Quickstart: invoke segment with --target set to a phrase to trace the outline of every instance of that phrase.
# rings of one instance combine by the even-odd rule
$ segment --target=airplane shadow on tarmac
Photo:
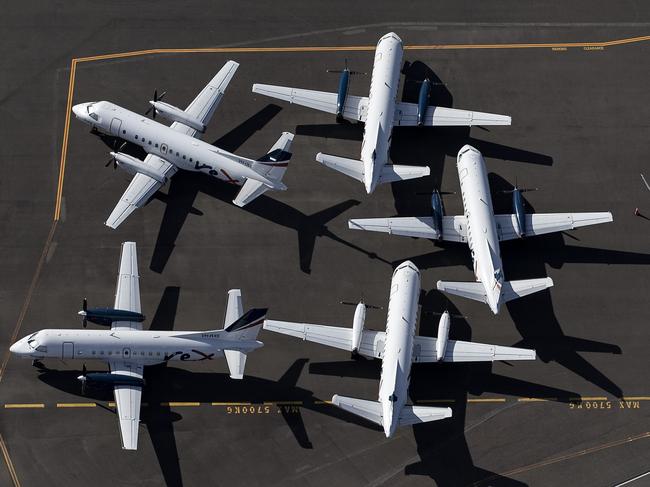
[[[175,247],[175,242],[189,214],[201,216],[202,212],[193,206],[197,195],[201,192],[230,205],[240,188],[204,175],[180,170],[170,181],[167,194],[159,192],[152,197],[165,203],[166,207],[160,227],[150,265],[150,269],[158,273],[162,273]],[[306,273],[311,273],[311,262],[317,237],[326,237],[360,252],[371,258],[387,264],[390,263],[377,255],[347,241],[328,229],[327,223],[360,202],[354,200],[347,200],[309,215],[275,199],[263,195],[251,203],[245,206],[242,210],[285,227],[295,229],[298,235],[299,259],[300,269]],[[267,106],[224,136],[213,142],[217,147],[234,152],[257,131],[261,130],[282,108],[272,104]],[[121,150],[143,160],[146,154],[140,147],[127,143]],[[114,150],[122,144],[123,140],[103,134],[95,134]]]
[[[622,354],[620,347],[613,344],[565,335],[554,313],[550,290],[546,290],[521,299],[508,302],[506,306],[522,338],[515,346],[537,349],[538,358],[545,362],[555,361],[590,382],[616,397],[622,397],[623,390],[581,356],[578,352]],[[580,240],[571,233],[564,232],[505,242],[501,246],[506,279],[511,280],[542,277],[546,275],[546,265],[559,269],[566,263],[598,263],[630,265],[650,265],[650,254],[575,246],[566,243],[565,235],[576,240]],[[464,264],[470,271],[473,266],[466,245],[456,243],[436,242],[437,251],[415,256],[406,256],[398,262],[410,260],[421,269],[434,268]],[[491,172],[488,176],[492,195],[495,213],[512,213],[511,196],[501,191],[513,188],[511,183]],[[526,212],[534,212],[532,205],[526,200]],[[543,211],[555,211],[549,208]],[[474,275],[468,275],[469,281]]]
[[[144,376],[146,384],[143,390],[141,416],[141,422],[147,429],[167,487],[181,487],[183,483],[173,423],[182,420],[182,416],[170,410],[169,402],[199,402],[209,404],[213,402],[241,402],[262,406],[271,401],[299,402],[303,406],[296,407],[277,405],[278,410],[300,446],[309,449],[313,448],[304,424],[300,410],[303,407],[342,420],[366,426],[374,425],[344,411],[326,404],[310,391],[296,385],[308,359],[304,358],[295,361],[277,381],[248,376],[241,380],[233,380],[225,373],[204,372],[197,373],[162,364],[146,367]],[[180,291],[180,287],[166,287],[150,326],[151,330],[172,330],[176,313]],[[40,365],[38,378],[46,384],[72,395],[82,396],[81,386],[78,380],[79,371],[68,370],[60,371]],[[105,402],[113,401],[113,391],[109,388],[87,387],[83,398]],[[98,406],[114,414],[116,409],[98,402]]]
[[[431,477],[440,487],[475,484],[482,485],[486,482],[499,482],[491,485],[522,486],[526,484],[475,466],[464,434],[475,426],[466,426],[466,407],[468,394],[481,395],[486,392],[533,398],[553,398],[558,401],[568,402],[569,398],[580,397],[576,393],[516,379],[493,373],[491,363],[434,363],[428,364],[414,364],[413,368],[409,394],[413,402],[428,405],[433,401],[446,401],[441,406],[446,406],[448,399],[453,413],[451,418],[413,426],[414,439],[417,445],[417,454],[410,463],[404,465],[406,475],[423,475]],[[381,361],[361,358],[349,361],[311,363],[309,369],[310,373],[344,377],[355,377],[379,380]],[[453,315],[458,315],[458,310],[438,291],[422,291],[420,302],[421,306],[419,334],[425,336],[436,336],[440,312],[446,309]],[[452,323],[450,335],[451,339],[471,340],[471,330],[464,318],[454,317]]]

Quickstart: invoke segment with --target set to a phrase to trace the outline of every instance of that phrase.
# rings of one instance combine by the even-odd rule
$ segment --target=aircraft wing
[[[142,389],[140,386],[130,385],[116,385],[114,388],[114,394],[121,435],[122,448],[126,450],[137,450]],[[111,374],[127,375],[141,379],[143,378],[143,365],[120,361],[122,362],[110,362]]]
[[[139,279],[136,246],[136,242],[124,242],[122,245],[114,308],[116,309],[141,313],[141,306],[139,286]],[[142,330],[142,323],[138,322],[124,321],[114,321],[112,325],[111,329]]]
[[[304,340],[313,342],[348,351],[352,351],[352,328],[303,323],[299,323],[270,320],[266,319],[264,323],[264,329],[287,335],[293,336]],[[383,345],[385,341],[385,333],[371,330],[364,330],[358,352],[362,355],[376,358],[380,358],[383,351]]]
[[[114,209],[104,224],[111,228],[115,229],[137,208],[144,206],[155,192],[163,186],[164,182],[160,181],[142,173],[136,173]],[[149,154],[143,162],[155,172],[164,176],[163,181],[167,181],[172,176],[176,173],[177,169],[175,165],[157,156]]]
[[[511,125],[511,117],[503,115],[481,112],[455,109],[443,107],[428,106],[423,122],[423,126],[455,126],[498,125]],[[401,126],[417,126],[418,104],[414,103],[398,102],[395,105],[395,112],[394,125]]]
[[[612,222],[613,218],[611,212],[593,212],[591,213],[552,213],[544,214],[538,213],[526,214],[526,236],[531,236],[570,230],[580,227],[610,222]],[[495,219],[499,240],[503,241],[519,238],[516,231],[517,225],[515,214],[506,214],[504,215],[495,215]]]
[[[215,111],[222,99],[228,85],[240,64],[232,60],[227,62],[185,110],[185,112],[207,126]],[[196,130],[179,122],[174,122],[171,126],[172,129],[196,138],[200,138],[202,134]]]
[[[445,350],[445,354],[442,361],[447,362],[461,362],[527,360],[535,360],[536,356],[535,350],[478,343],[462,341],[448,340]],[[437,338],[415,336],[414,341],[413,362],[437,362],[436,353]]]
[[[337,110],[337,101],[338,97],[337,93],[326,92],[270,85],[260,84],[254,84],[252,90],[255,93],[286,101],[329,113],[336,114]],[[367,110],[368,98],[349,95],[345,97],[345,103],[343,111],[343,118],[360,121],[365,121]]]
[[[352,219],[348,221],[349,228],[351,229],[381,232],[397,235],[432,239],[459,242],[467,241],[466,218],[462,216],[443,216],[442,221],[442,235],[434,228],[434,221],[432,217],[404,217],[382,218],[358,219]]]

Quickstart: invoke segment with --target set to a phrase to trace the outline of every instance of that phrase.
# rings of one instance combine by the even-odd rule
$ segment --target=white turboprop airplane
[[[368,357],[382,359],[381,375],[378,402],[334,395],[331,402],[349,412],[362,417],[383,427],[386,437],[392,436],[398,426],[434,421],[450,417],[452,413],[451,408],[416,406],[406,406],[412,362],[461,362],[511,360],[533,360],[537,357],[534,350],[460,341],[448,340],[450,317],[448,311],[442,314],[439,324],[437,338],[415,336],[420,288],[420,272],[414,264],[408,260],[397,267],[392,277],[385,332],[364,330],[366,306],[362,301],[356,307],[352,328],[268,320],[264,321],[264,329],[269,330],[356,353]]]
[[[229,290],[224,329],[203,331],[142,331],[142,323],[145,318],[141,312],[136,250],[135,242],[124,242],[122,248],[114,308],[102,308],[88,309],[84,299],[84,309],[78,313],[83,317],[84,329],[88,321],[104,326],[110,326],[109,330],[49,329],[41,330],[19,340],[10,347],[10,351],[19,356],[36,360],[49,358],[105,361],[111,371],[86,373],[85,363],[80,378],[83,393],[87,385],[105,385],[113,387],[121,435],[122,449],[137,450],[142,388],[145,384],[142,367],[172,361],[203,361],[225,356],[232,379],[242,379],[248,353],[264,345],[256,339],[267,310],[256,308],[243,313],[240,289]]]
[[[321,153],[317,154],[316,161],[364,183],[367,193],[372,193],[379,184],[422,177],[430,174],[430,167],[388,164],[391,137],[393,126],[436,126],[511,125],[511,117],[496,114],[468,111],[429,105],[430,82],[426,79],[422,84],[418,103],[397,102],[403,51],[402,41],[398,35],[392,32],[383,36],[377,44],[371,80],[369,97],[348,96],[348,83],[351,72],[347,67],[342,72],[337,94],[333,93],[261,84],[253,84],[253,92],[294,103],[337,115],[337,119],[343,118],[365,122],[360,161]]]
[[[477,282],[456,282],[438,281],[437,288],[442,291],[487,303],[495,315],[503,303],[554,286],[551,278],[505,281],[500,254],[499,242],[523,237],[570,230],[580,227],[614,221],[610,212],[582,213],[525,214],[520,188],[513,189],[514,214],[494,215],[485,164],[481,152],[466,144],[458,153],[457,162],[464,212],[462,216],[444,216],[439,193],[435,191],[432,201],[433,217],[404,217],[361,219],[349,220],[349,228],[381,232],[398,235],[459,242],[467,242],[470,248]]]
[[[229,60],[184,111],[160,100],[165,93],[159,97],[156,91],[150,103],[154,119],[157,113],[173,122],[170,127],[106,101],[92,102],[77,104],[72,109],[76,117],[96,130],[115,136],[142,147],[148,154],[143,161],[121,152],[111,152],[113,164],[135,176],[105,224],[115,229],[137,208],[144,206],[155,192],[163,186],[179,169],[201,172],[233,184],[243,186],[233,203],[242,207],[270,189],[277,190],[287,190],[282,180],[291,156],[290,148],[294,135],[285,131],[266,155],[257,160],[241,157],[199,140],[221,100],[228,85],[239,65]]]

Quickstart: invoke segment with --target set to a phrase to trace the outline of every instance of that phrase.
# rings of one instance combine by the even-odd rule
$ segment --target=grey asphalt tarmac
[[[0,23],[0,157],[4,166],[0,184],[0,441],[4,462],[0,469],[1,486],[390,485],[489,486],[614,485],[646,472],[650,436],[649,323],[650,195],[639,174],[648,176],[647,76],[650,41],[587,47],[566,45],[650,36],[649,8],[646,4],[591,2],[557,8],[555,2],[521,3],[413,2],[407,4],[285,2],[281,3],[126,2],[94,3],[74,1],[60,5],[26,2],[5,7]],[[77,379],[82,363],[48,361],[42,371],[6,353],[13,339],[46,327],[81,327],[76,314],[84,297],[97,306],[112,304],[121,241],[137,241],[143,309],[153,329],[199,330],[221,328],[228,288],[242,288],[245,306],[269,306],[271,318],[351,326],[354,309],[338,304],[342,299],[386,306],[392,267],[409,258],[423,271],[420,335],[436,335],[437,313],[446,309],[463,317],[452,321],[451,338],[536,348],[539,360],[527,363],[421,365],[413,368],[411,399],[420,404],[449,404],[453,419],[402,429],[390,440],[378,429],[325,403],[335,393],[375,400],[380,363],[262,331],[265,347],[250,355],[244,381],[229,380],[225,362],[148,369],[138,452],[122,452],[110,391],[94,391],[83,397]],[[268,193],[242,210],[232,205],[235,189],[201,175],[179,173],[150,203],[113,232],[102,224],[129,182],[127,174],[104,167],[112,141],[94,136],[77,120],[66,121],[72,58],[146,49],[224,47],[250,47],[247,52],[153,54],[77,62],[74,68],[73,103],[104,99],[143,113],[154,89],[168,91],[165,101],[184,107],[229,58],[242,63],[203,139],[247,157],[261,157],[284,130],[296,133],[285,193]],[[369,197],[360,184],[314,162],[317,151],[353,157],[360,153],[361,126],[336,123],[332,116],[252,94],[253,82],[335,91],[338,79],[325,69],[371,70],[373,51],[264,52],[257,47],[370,46],[392,29],[409,45],[456,45],[456,49],[409,49],[400,98],[413,102],[423,76],[436,76],[435,104],[512,115],[511,127],[395,129],[391,154],[394,163],[429,164],[432,176],[382,187]],[[615,223],[501,245],[508,280],[550,276],[556,284],[550,291],[512,302],[496,317],[483,305],[436,292],[436,280],[473,280],[467,247],[347,230],[348,218],[429,214],[428,190],[459,191],[454,157],[464,143],[474,144],[486,157],[496,212],[510,212],[510,195],[502,192],[513,184],[541,189],[525,194],[531,212],[612,211]],[[59,220],[53,225],[63,149],[66,157]],[[448,215],[463,212],[459,194],[443,196]],[[370,310],[366,326],[383,330],[385,311]],[[350,93],[366,96],[369,77],[354,77]],[[533,43],[559,43],[554,47],[521,47]],[[87,363],[89,370],[103,370],[101,363]]]

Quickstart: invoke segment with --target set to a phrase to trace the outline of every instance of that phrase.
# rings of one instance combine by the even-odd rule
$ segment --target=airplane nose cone
[[[22,341],[19,341],[10,346],[10,349],[9,349],[11,353],[18,354],[22,353],[23,346],[22,345]]]
[[[72,107],[72,110],[76,117],[81,118],[82,118],[82,114],[85,106],[85,104],[77,104]]]

